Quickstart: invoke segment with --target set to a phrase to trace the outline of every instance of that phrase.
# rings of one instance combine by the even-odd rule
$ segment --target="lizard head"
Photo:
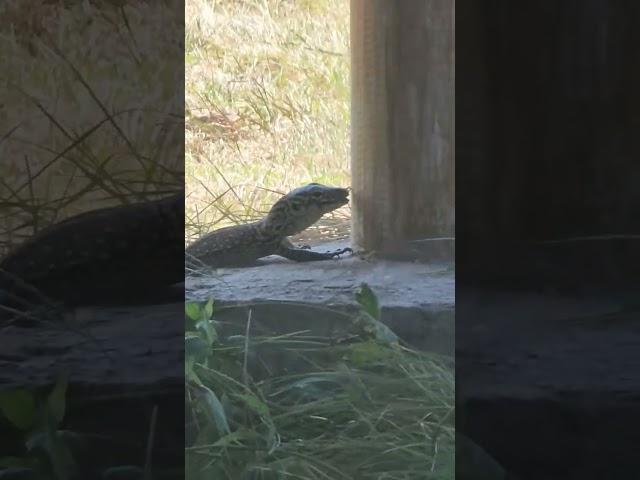
[[[271,209],[264,222],[266,228],[285,236],[295,235],[309,227],[319,220],[323,215],[336,209],[348,203],[349,190],[342,188],[325,186],[317,183],[311,183],[305,186],[297,188],[280,198]]]

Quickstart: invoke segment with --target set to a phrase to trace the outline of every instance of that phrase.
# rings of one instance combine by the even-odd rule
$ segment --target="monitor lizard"
[[[201,237],[186,248],[186,269],[196,270],[203,266],[216,268],[245,266],[252,265],[257,259],[271,255],[278,255],[297,262],[319,261],[331,259],[347,252],[353,252],[349,247],[326,253],[312,251],[307,247],[295,247],[287,237],[300,233],[315,223],[324,215],[348,203],[349,189],[327,186],[316,183],[311,183],[294,190],[283,196],[274,204],[265,218],[256,222],[228,227],[213,231]]]
[[[169,287],[184,281],[184,191],[162,199],[93,210],[72,217],[48,227],[21,244],[0,261],[0,306],[21,311],[30,306],[53,303],[68,307],[87,305],[104,305],[143,301],[142,298]]]

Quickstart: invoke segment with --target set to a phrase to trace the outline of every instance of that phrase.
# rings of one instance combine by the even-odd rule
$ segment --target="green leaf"
[[[68,382],[66,376],[61,376],[48,397],[47,402],[47,407],[55,426],[59,426],[64,418],[66,407],[66,391]]]
[[[205,412],[214,422],[220,432],[226,434],[230,433],[231,430],[228,424],[224,407],[214,392],[205,386],[201,385],[198,388],[204,402]]]
[[[206,359],[210,351],[210,345],[203,339],[199,336],[195,335],[190,335],[185,338],[185,356],[187,360],[190,360],[196,363],[203,363]]]
[[[201,317],[201,306],[199,302],[194,301],[190,301],[185,303],[185,313],[190,319],[194,321],[198,321]]]
[[[399,340],[398,336],[386,325],[378,320],[371,318],[369,321],[369,325],[373,334],[375,339],[380,342],[388,344],[397,344]]]
[[[0,392],[0,410],[5,418],[14,426],[21,431],[25,431],[33,426],[36,416],[36,403],[33,394],[27,390],[21,389]]]
[[[196,323],[196,330],[202,333],[209,343],[209,345],[213,345],[217,341],[218,335],[217,337],[217,332],[211,320],[203,319]]]
[[[44,432],[40,431],[37,431],[27,437],[25,443],[26,448],[30,452],[34,452],[38,450],[46,451],[46,437]]]
[[[379,364],[390,360],[392,356],[390,349],[382,346],[378,343],[370,340],[371,341],[361,342],[353,344],[348,347],[348,359],[354,366],[359,368],[373,365],[373,364],[377,363]]]
[[[52,419],[49,419],[48,428],[44,431],[38,431],[30,435],[26,440],[25,445],[29,452],[46,455],[57,480],[61,480],[69,478],[74,468],[74,463],[72,454],[59,433],[52,428]]]
[[[59,432],[53,429],[53,425],[51,424],[45,435],[46,441],[45,447],[55,475],[58,480],[65,480],[72,477],[72,473],[75,467],[73,456],[68,446],[63,440]]]
[[[209,299],[203,308],[203,313],[204,319],[209,320],[211,320],[213,316],[213,299]]]
[[[371,289],[366,283],[362,283],[356,292],[355,297],[357,302],[360,304],[364,311],[376,320],[380,320],[380,312],[379,303],[377,298],[375,294]]]

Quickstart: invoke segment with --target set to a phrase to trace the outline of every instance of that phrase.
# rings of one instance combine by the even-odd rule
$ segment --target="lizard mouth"
[[[327,208],[335,209],[347,204],[349,201],[349,190],[342,188],[334,188],[331,192],[327,197],[322,203]]]

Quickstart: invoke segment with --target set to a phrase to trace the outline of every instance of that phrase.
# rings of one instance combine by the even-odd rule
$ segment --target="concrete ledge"
[[[354,305],[326,305],[318,303],[256,300],[245,304],[225,301],[217,301],[216,320],[233,327],[227,329],[225,334],[244,334],[244,329],[251,310],[252,332],[266,334],[280,334],[299,331],[306,331],[315,336],[337,338],[352,330],[350,322],[359,309]],[[415,348],[452,356],[455,350],[453,323],[454,309],[427,309],[419,307],[382,307],[382,321],[388,326],[402,339]]]
[[[30,328],[22,328],[18,325],[3,328],[0,337],[0,388],[33,387],[48,385],[55,381],[60,372],[68,371],[70,375],[69,381],[76,388],[92,388],[103,393],[125,389],[139,391],[163,391],[168,385],[182,387],[184,380],[184,346],[182,340],[184,333],[184,302],[155,305],[112,307],[86,307],[75,311],[76,319],[82,323],[74,327],[59,325],[54,326],[45,324]]]
[[[309,330],[323,336],[337,330],[358,308],[354,295],[361,283],[367,283],[377,295],[382,309],[382,321],[393,329],[396,334],[416,347],[453,355],[454,351],[455,284],[453,266],[442,263],[424,263],[381,260],[364,260],[356,256],[347,255],[340,259],[318,262],[296,263],[277,257],[266,257],[254,267],[233,269],[220,269],[210,275],[187,277],[185,282],[186,298],[194,300],[216,299],[220,308],[219,319],[235,323],[247,321],[248,305],[253,306],[253,319],[283,331]],[[315,251],[328,251],[346,246],[342,241],[314,247]]]
[[[640,433],[633,419],[640,416],[640,334],[639,312],[625,311],[625,299],[610,297],[590,298],[486,292],[459,291],[458,320],[456,342],[456,377],[463,380],[456,384],[457,426],[485,449],[508,469],[518,473],[522,479],[577,480],[608,478],[628,478],[628,472],[637,470],[637,457],[628,455],[630,445],[640,445]]]

